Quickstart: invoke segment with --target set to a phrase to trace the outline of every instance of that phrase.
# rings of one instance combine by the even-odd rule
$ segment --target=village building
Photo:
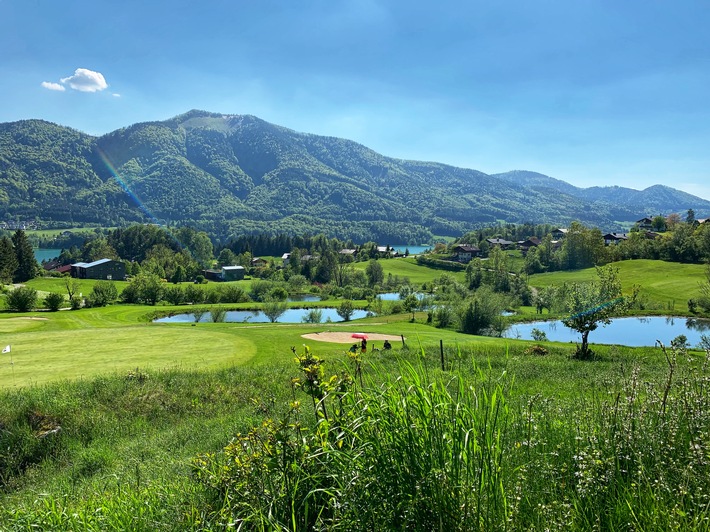
[[[221,281],[234,281],[243,280],[245,277],[245,267],[238,265],[232,266],[223,266],[221,270]]]
[[[115,280],[125,280],[126,275],[125,266],[123,262],[111,259],[105,258],[93,262],[87,263],[83,262],[72,264],[70,271],[72,277],[80,279]]]
[[[628,240],[628,233],[608,233],[603,236],[604,242],[606,246],[619,244],[620,242]]]
[[[456,245],[452,250],[456,260],[463,263],[467,263],[471,261],[473,257],[477,257],[481,251],[478,247],[470,245]]]

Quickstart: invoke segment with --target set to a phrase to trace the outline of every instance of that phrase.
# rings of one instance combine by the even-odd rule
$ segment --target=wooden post
[[[440,339],[440,349],[441,363],[441,367],[442,371],[445,371],[445,360],[444,355],[443,340]]]
[[[402,345],[403,343],[403,348],[405,348],[406,347],[405,340],[403,335],[401,335]]]

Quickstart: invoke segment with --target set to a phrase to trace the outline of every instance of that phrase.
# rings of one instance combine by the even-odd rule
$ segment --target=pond
[[[608,326],[600,326],[589,334],[589,343],[622,345],[635,347],[656,345],[656,340],[660,340],[666,346],[670,345],[670,341],[680,335],[685,335],[690,345],[694,347],[700,343],[702,334],[710,336],[710,320],[678,317],[631,317],[614,319]],[[550,341],[581,343],[581,334],[564,326],[561,321],[538,321],[536,322],[515,324],[505,331],[503,336],[507,338],[532,339],[531,333],[532,329],[536,328],[544,332]]]
[[[269,318],[260,311],[247,311],[229,311],[226,313],[225,322],[238,323],[246,322],[251,323],[270,323]],[[304,318],[309,311],[314,309],[288,309],[278,318],[277,323],[302,323]],[[184,313],[153,320],[157,323],[187,323],[196,321],[192,313]],[[322,324],[328,321],[333,322],[340,322],[344,320],[337,314],[336,308],[319,308],[322,314]],[[368,311],[362,310],[355,310],[351,316],[351,320],[363,318],[368,315]],[[200,322],[212,322],[211,317],[208,311],[201,317]]]
[[[296,295],[292,295],[287,298],[287,302],[314,302],[321,301],[321,297],[316,295],[306,294],[298,294]]]
[[[398,301],[403,300],[399,292],[390,292],[386,293],[381,293],[377,295],[377,299],[378,298],[383,301]],[[422,293],[416,292],[415,294],[420,301],[422,299],[427,295]]]

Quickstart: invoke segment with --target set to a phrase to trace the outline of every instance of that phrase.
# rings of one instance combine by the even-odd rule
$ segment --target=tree
[[[621,284],[618,278],[618,268],[610,266],[597,267],[598,280],[590,283],[573,283],[567,291],[565,301],[565,310],[571,315],[562,319],[562,323],[567,327],[579,332],[582,336],[582,343],[575,353],[575,358],[586,360],[593,358],[593,353],[588,344],[588,334],[600,325],[610,324],[612,313],[621,311],[626,305],[622,295]]]
[[[37,292],[35,289],[25,286],[21,286],[11,291],[7,296],[7,306],[10,310],[14,310],[20,312],[26,312],[31,310],[35,307],[37,300]]]
[[[354,312],[354,308],[351,300],[343,300],[339,306],[336,310],[337,314],[346,322],[350,320]]]
[[[163,284],[158,276],[154,274],[142,272],[134,277],[121,294],[122,299],[128,303],[137,303],[141,302],[150,305],[154,305],[162,299],[163,291]]]
[[[418,298],[416,294],[412,293],[406,296],[402,303],[403,307],[406,312],[411,312],[412,316],[411,321],[414,322],[415,318],[415,312],[418,308],[420,303]]]
[[[32,246],[23,230],[19,229],[12,235],[12,241],[18,265],[13,277],[14,281],[20,283],[28,281],[36,276],[39,267],[35,258]]]
[[[695,213],[693,209],[688,209],[686,216],[686,223],[690,225],[694,225],[696,220],[695,219]]]
[[[367,277],[369,286],[373,287],[376,285],[381,284],[384,280],[384,273],[383,268],[379,261],[372,259],[368,262],[365,273]]]
[[[288,306],[286,302],[274,299],[267,297],[264,301],[262,311],[267,317],[271,323],[275,323],[283,313],[287,310]]]
[[[7,236],[0,238],[0,283],[11,283],[18,266],[18,262],[12,242]]]
[[[667,226],[666,222],[666,218],[660,215],[657,215],[652,220],[652,229],[658,232],[662,232],[666,231]]]
[[[81,286],[78,280],[67,275],[64,275],[64,282],[67,292],[71,308],[74,309],[78,309],[80,305],[77,294],[80,290]]]

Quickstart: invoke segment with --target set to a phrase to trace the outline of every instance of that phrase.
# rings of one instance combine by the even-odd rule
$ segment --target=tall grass
[[[339,415],[327,418],[315,407],[316,424],[307,431],[297,405],[286,419],[238,437],[222,454],[199,457],[195,464],[196,477],[214,490],[218,522],[261,529],[426,530],[705,530],[710,526],[709,455],[710,404],[707,367],[687,367],[675,381],[671,377],[654,382],[641,382],[637,368],[625,380],[606,383],[605,391],[561,403],[538,395],[510,398],[514,382],[507,369],[475,369],[447,374],[401,360],[398,375],[370,372],[369,384],[334,397],[332,393],[319,399],[340,405]],[[673,357],[688,356],[684,349],[674,345]]]
[[[439,369],[439,346],[366,355],[365,360],[345,359],[330,365],[309,352],[298,356],[298,365],[231,369],[205,373],[133,371],[125,375],[4,392],[0,396],[0,530],[183,530],[187,529],[300,530],[709,530],[710,524],[710,375],[709,364],[676,341],[669,349],[634,361],[610,350],[600,362],[573,362],[561,355],[525,356],[521,348],[507,353],[447,348],[445,372]]]

